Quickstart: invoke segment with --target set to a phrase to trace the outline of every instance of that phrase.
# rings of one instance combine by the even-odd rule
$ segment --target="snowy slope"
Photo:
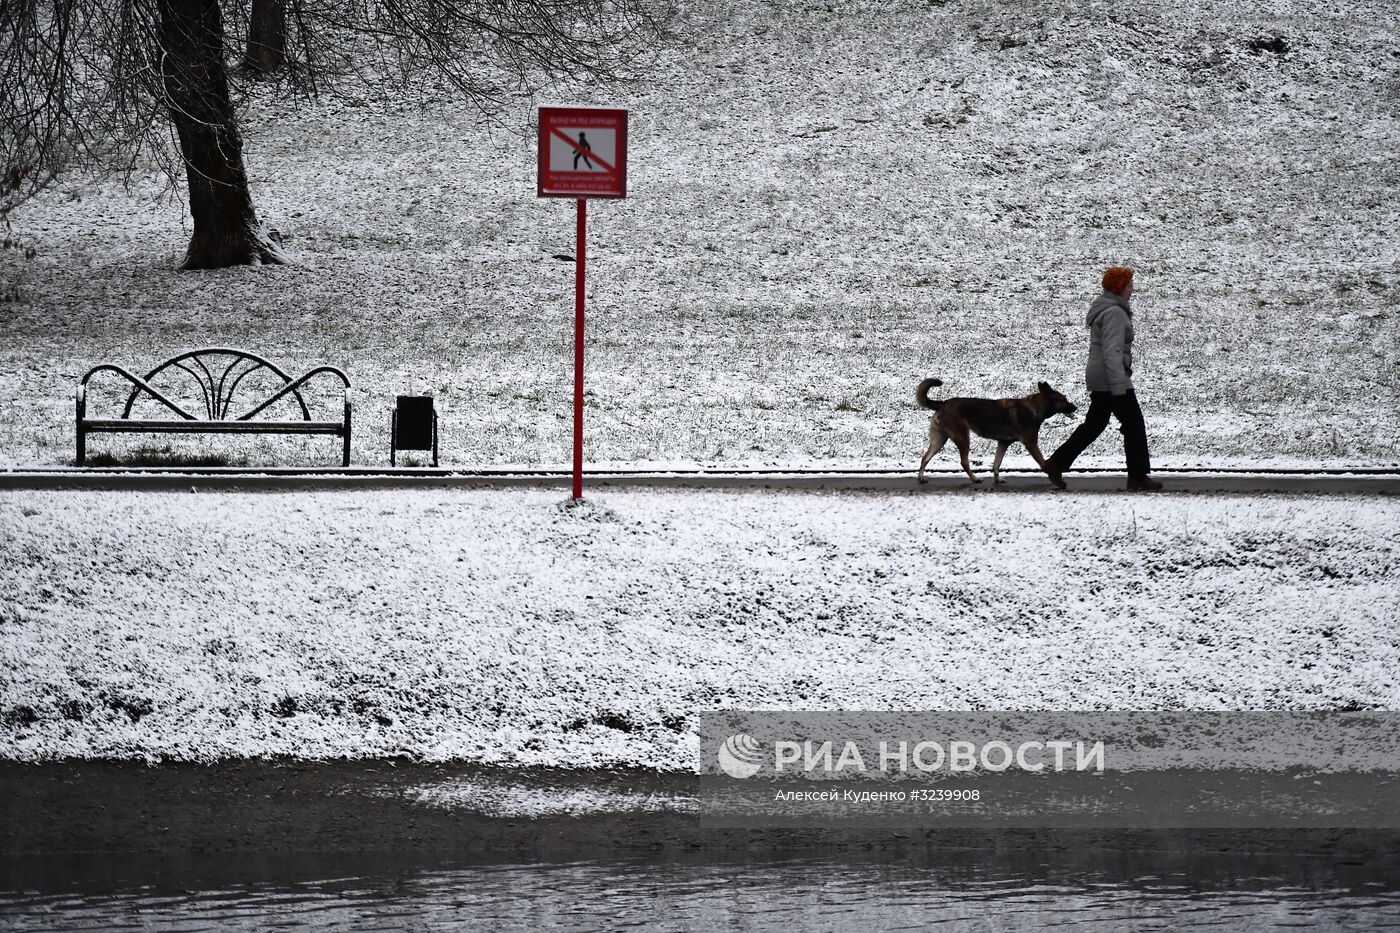
[[[589,453],[601,462],[912,464],[922,432],[911,388],[924,375],[941,375],[950,393],[999,396],[1030,391],[1041,377],[1080,396],[1084,310],[1101,267],[1120,262],[1138,267],[1139,386],[1160,462],[1291,460],[1367,463],[1400,461],[1400,170],[1392,156],[1400,140],[1400,7],[1378,0],[1347,4],[935,2],[933,3],[686,3],[674,46],[631,89],[561,88],[551,100],[617,104],[632,108],[631,198],[591,208]],[[263,92],[247,119],[247,157],[261,215],[285,235],[297,267],[189,274],[172,271],[184,248],[183,211],[142,178],[131,189],[74,176],[15,218],[16,231],[41,252],[27,264],[6,253],[25,300],[0,307],[0,459],[45,464],[71,458],[71,387],[78,374],[101,359],[145,366],[177,348],[214,343],[244,344],[297,367],[323,361],[345,366],[362,390],[357,462],[382,462],[390,396],[409,389],[436,392],[445,411],[445,458],[457,464],[566,462],[572,264],[572,204],[535,198],[528,104],[491,123],[427,89],[416,100],[330,99],[305,107]],[[323,445],[200,439],[199,449],[235,450],[257,462],[327,462]]]
[[[0,755],[22,759],[82,756],[212,759],[228,756],[418,756],[516,765],[690,767],[690,717],[705,709],[1395,709],[1400,703],[1400,590],[1395,586],[1400,504],[1387,499],[1197,496],[1146,499],[1088,494],[903,496],[827,493],[607,492],[570,509],[554,491],[480,490],[342,494],[0,493],[0,720]]]

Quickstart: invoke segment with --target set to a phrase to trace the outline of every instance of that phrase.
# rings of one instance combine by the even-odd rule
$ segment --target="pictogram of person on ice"
[[[573,162],[573,170],[577,171],[581,157],[590,171],[594,169],[593,163],[589,160],[588,156],[591,152],[591,147],[586,138],[586,134],[580,130],[578,137],[578,143],[574,153]]]

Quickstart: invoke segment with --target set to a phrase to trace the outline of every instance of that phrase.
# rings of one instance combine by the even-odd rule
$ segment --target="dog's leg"
[[[923,475],[928,462],[940,451],[946,443],[947,438],[939,428],[936,416],[930,419],[929,438],[929,443],[920,463],[918,474],[918,482],[922,484],[928,482]]]
[[[1038,446],[1038,437],[1029,437],[1023,440],[1023,444],[1041,468],[1050,477],[1051,481],[1057,488],[1065,489],[1066,485],[1062,479],[1056,479],[1049,469],[1047,463]]]
[[[1003,483],[999,478],[999,473],[1004,456],[1010,445],[1010,441],[999,441],[993,465],[993,473],[994,485]]]
[[[1044,469],[1047,464],[1038,446],[1037,438],[1032,437],[1024,440],[1023,444],[1030,453],[1040,467]]]
[[[968,434],[965,432],[952,437],[959,450],[961,465],[973,484],[978,484],[982,481],[971,471],[969,460],[970,444]]]

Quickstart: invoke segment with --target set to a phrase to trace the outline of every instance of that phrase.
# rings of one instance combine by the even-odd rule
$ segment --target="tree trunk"
[[[281,67],[285,59],[285,0],[252,0],[244,65],[249,70],[262,74],[271,73]]]
[[[183,268],[200,269],[286,261],[278,245],[259,224],[253,207],[242,157],[242,144],[231,104],[225,67],[219,0],[158,0],[163,80],[169,111],[177,132],[186,169],[193,232]]]

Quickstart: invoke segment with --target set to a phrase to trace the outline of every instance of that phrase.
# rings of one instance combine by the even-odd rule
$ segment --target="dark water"
[[[1167,930],[1201,926],[1219,929],[1375,929],[1400,925],[1400,880],[1358,878],[1339,884],[1325,870],[1253,875],[1245,863],[1205,884],[1186,875],[1146,874],[1124,877],[1121,871],[1056,872],[1053,877],[1000,872],[988,864],[931,866],[802,860],[708,864],[661,864],[639,861],[477,866],[361,872],[333,878],[180,886],[164,882],[127,886],[116,871],[107,881],[41,891],[9,891],[0,898],[0,928],[11,930],[312,930],[601,929],[730,930],[765,928],[828,930],[842,928],[984,930],[1043,928]]]

